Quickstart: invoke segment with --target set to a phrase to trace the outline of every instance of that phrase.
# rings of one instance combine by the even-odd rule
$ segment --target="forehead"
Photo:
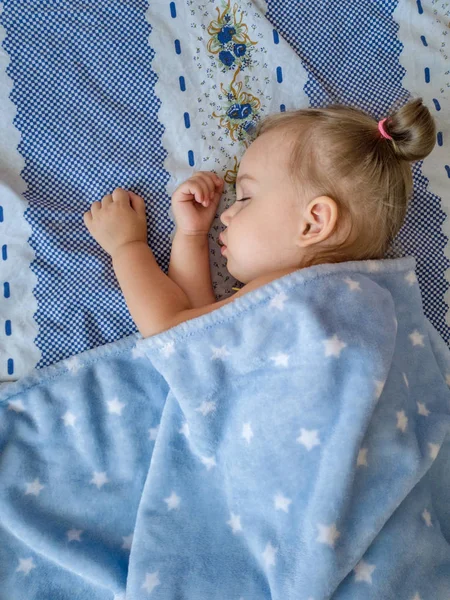
[[[278,175],[285,174],[288,169],[292,145],[292,141],[284,130],[272,130],[264,133],[253,141],[242,157],[239,168],[239,174],[250,174],[258,179],[265,179]]]

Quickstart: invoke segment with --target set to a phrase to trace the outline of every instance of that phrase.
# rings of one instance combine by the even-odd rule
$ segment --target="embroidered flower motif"
[[[240,66],[235,72],[232,82],[227,90],[221,82],[221,89],[225,97],[228,101],[222,107],[224,112],[220,114],[213,112],[212,116],[220,119],[220,126],[225,127],[228,131],[232,140],[243,142],[246,147],[249,146],[248,135],[255,126],[260,117],[257,112],[261,105],[260,100],[251,94],[242,90],[243,86],[242,81],[236,82],[236,78],[240,70]]]
[[[218,55],[219,61],[226,67],[234,67],[235,64],[243,70],[247,67],[251,67],[251,55],[249,51],[253,45],[258,43],[251,40],[248,35],[248,26],[242,22],[243,18],[243,14],[241,11],[237,14],[239,7],[235,2],[232,11],[230,15],[230,0],[228,0],[222,13],[218,7],[216,7],[218,17],[209,24],[207,30],[211,37],[208,43],[207,48],[210,53]]]

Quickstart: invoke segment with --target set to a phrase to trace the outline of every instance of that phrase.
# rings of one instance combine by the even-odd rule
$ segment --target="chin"
[[[245,275],[242,273],[237,269],[236,270],[232,268],[230,270],[229,260],[227,263],[227,270],[230,275],[236,279],[239,283],[246,284],[250,281],[250,278]]]

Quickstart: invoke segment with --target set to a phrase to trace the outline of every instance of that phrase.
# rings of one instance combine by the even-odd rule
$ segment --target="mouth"
[[[221,233],[218,238],[218,242],[221,247],[221,249],[220,250],[222,255],[224,255],[227,249],[227,247],[222,238],[222,233]]]

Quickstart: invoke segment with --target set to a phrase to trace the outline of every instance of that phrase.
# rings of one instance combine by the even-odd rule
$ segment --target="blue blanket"
[[[212,312],[144,340],[137,334],[39,370],[0,391],[0,600],[120,600],[202,600],[301,600],[342,599],[448,600],[450,593],[450,351],[424,316],[413,258],[317,265],[280,278]]]
[[[35,366],[41,368],[84,351],[122,338],[136,331],[107,255],[86,230],[82,214],[117,186],[134,191],[145,199],[148,219],[149,244],[161,269],[167,274],[174,226],[169,210],[174,189],[197,170],[214,170],[226,178],[225,192],[209,234],[210,266],[216,299],[228,297],[237,283],[226,267],[217,239],[223,228],[219,216],[236,198],[233,184],[241,158],[252,137],[252,128],[269,113],[336,103],[359,107],[379,121],[412,97],[421,96],[437,122],[437,147],[430,157],[413,165],[414,191],[405,222],[387,256],[415,255],[426,315],[450,347],[449,281],[450,263],[447,245],[450,234],[450,134],[448,2],[427,0],[336,1],[332,0],[212,0],[203,3],[190,0],[105,0],[98,2],[3,0],[0,4],[0,316],[0,381],[19,379]]]

